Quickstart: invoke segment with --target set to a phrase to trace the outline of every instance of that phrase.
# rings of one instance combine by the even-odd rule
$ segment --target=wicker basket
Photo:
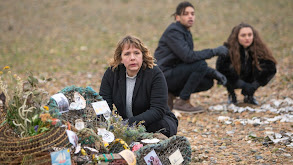
[[[67,135],[64,127],[54,127],[48,131],[34,136],[23,138],[18,138],[14,132],[9,126],[8,123],[0,128],[0,164],[51,164],[50,152],[54,152],[53,147],[60,148],[65,148],[69,147],[69,143]]]
[[[0,124],[5,121],[6,117],[6,113],[4,107],[5,109],[4,105],[0,105]]]

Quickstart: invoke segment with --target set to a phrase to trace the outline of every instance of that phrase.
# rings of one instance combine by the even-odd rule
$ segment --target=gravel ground
[[[192,149],[192,164],[293,164],[293,128],[293,117],[292,90],[286,90],[292,88],[292,83],[280,85],[280,76],[276,76],[274,80],[265,87],[261,88],[257,91],[256,98],[262,105],[254,106],[243,103],[243,98],[237,90],[239,105],[227,108],[227,91],[221,86],[214,86],[211,90],[197,94],[193,94],[191,100],[192,104],[204,106],[207,110],[203,113],[199,114],[180,114],[178,135],[186,136],[190,141]],[[275,143],[269,139],[268,135],[274,138],[278,137],[281,142]],[[252,110],[258,110],[263,112],[257,112]]]
[[[288,140],[284,143],[280,142],[276,144],[268,140],[268,135],[283,135],[281,138],[285,138],[284,133],[293,134],[293,124],[292,120],[293,110],[293,104],[283,103],[276,106],[276,99],[281,101],[293,99],[293,70],[291,56],[279,61],[278,72],[271,82],[267,86],[259,88],[256,94],[256,99],[260,102],[259,106],[246,105],[242,103],[243,99],[238,89],[236,92],[240,104],[236,107],[228,108],[227,101],[227,94],[226,89],[222,86],[216,85],[208,91],[198,93],[191,96],[191,103],[195,105],[200,105],[206,108],[205,113],[195,114],[180,114],[179,121],[178,135],[184,136],[188,138],[190,142],[192,150],[192,160],[191,164],[293,164],[293,146],[290,147]],[[85,87],[86,86],[91,86],[97,91],[99,91],[99,86],[104,70],[98,72],[93,74],[78,73],[74,74],[66,72],[55,74],[52,81],[49,82],[43,87],[52,95],[67,86],[74,85]],[[291,121],[284,122],[276,118],[282,115],[291,115]],[[287,108],[287,112],[283,111],[278,113],[270,111],[273,107],[278,110]],[[249,111],[252,109],[262,109],[263,112]],[[242,113],[240,107],[247,107],[251,107],[244,109]],[[275,121],[269,121],[265,118],[276,119]],[[79,77],[78,79],[72,78],[72,76]],[[50,77],[48,74],[44,77]],[[292,134],[291,136],[291,145],[292,143]],[[271,107],[265,106],[270,104]]]
[[[180,114],[179,121],[178,135],[186,136],[190,141],[192,149],[192,164],[293,164],[293,148],[283,143],[279,143],[275,144],[268,140],[268,136],[277,133],[281,134],[288,133],[293,133],[293,124],[292,120],[293,108],[292,102],[290,105],[283,103],[278,106],[277,110],[285,108],[291,112],[271,112],[266,104],[276,108],[274,101],[278,100],[293,99],[293,69],[290,64],[292,61],[290,57],[280,60],[278,67],[278,72],[271,82],[267,86],[259,88],[256,93],[256,99],[260,102],[259,106],[246,105],[242,103],[243,97],[240,90],[235,90],[240,104],[236,107],[224,110],[213,110],[211,107],[215,109],[222,107],[228,107],[227,103],[227,94],[226,89],[222,86],[216,85],[208,91],[198,93],[191,96],[191,103],[195,105],[201,105],[207,109],[204,113],[198,114]],[[99,83],[104,71],[102,70],[92,75],[81,73],[76,75],[80,79],[75,79],[71,78],[70,73],[56,74],[51,82],[46,87],[52,95],[67,86],[79,84],[79,86],[93,86],[96,91],[99,91]],[[282,122],[279,120],[269,122],[264,120],[265,117],[272,119],[281,115],[287,115],[291,115],[291,122]],[[265,112],[255,112],[247,110],[240,112],[239,107],[248,107],[252,109],[261,109]],[[234,109],[238,109],[237,113]]]

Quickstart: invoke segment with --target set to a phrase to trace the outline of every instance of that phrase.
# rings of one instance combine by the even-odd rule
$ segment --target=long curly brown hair
[[[154,57],[151,55],[149,49],[144,45],[140,39],[134,36],[128,35],[127,35],[118,42],[114,55],[114,57],[110,60],[109,64],[112,68],[113,72],[121,63],[121,59],[122,60],[121,56],[124,46],[127,45],[129,46],[132,45],[141,51],[143,55],[143,59],[142,68],[145,69],[148,67],[149,68],[153,68],[156,64],[154,63],[155,61]]]
[[[227,40],[224,44],[229,50],[229,55],[233,66],[237,73],[240,74],[241,70],[240,49],[242,47],[238,41],[238,35],[241,29],[244,28],[248,27],[252,29],[253,33],[253,41],[251,45],[247,48],[248,51],[250,56],[252,56],[253,62],[253,66],[255,66],[258,70],[262,70],[261,69],[259,65],[259,59],[269,60],[274,62],[276,64],[277,62],[273,56],[272,57],[272,52],[270,51],[266,45],[262,40],[258,32],[250,25],[246,23],[240,23],[240,24],[236,26],[233,28],[231,33]]]

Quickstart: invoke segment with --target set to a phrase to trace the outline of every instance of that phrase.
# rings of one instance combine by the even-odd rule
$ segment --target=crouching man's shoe
[[[244,99],[244,103],[246,103],[255,105],[259,105],[258,101],[254,98],[256,97],[250,96],[245,96]]]
[[[200,113],[205,111],[205,109],[203,107],[199,106],[194,107],[194,106],[190,104],[190,100],[177,99],[174,104],[174,109],[180,112],[185,113]]]

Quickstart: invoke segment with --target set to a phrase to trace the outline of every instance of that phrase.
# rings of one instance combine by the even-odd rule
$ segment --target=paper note
[[[179,149],[177,149],[174,153],[169,156],[169,159],[172,165],[180,165],[184,160],[181,153]]]
[[[111,112],[111,111],[106,101],[104,100],[105,101],[100,101],[92,103],[91,103],[93,107],[93,108],[95,111],[96,115],[99,115]]]

